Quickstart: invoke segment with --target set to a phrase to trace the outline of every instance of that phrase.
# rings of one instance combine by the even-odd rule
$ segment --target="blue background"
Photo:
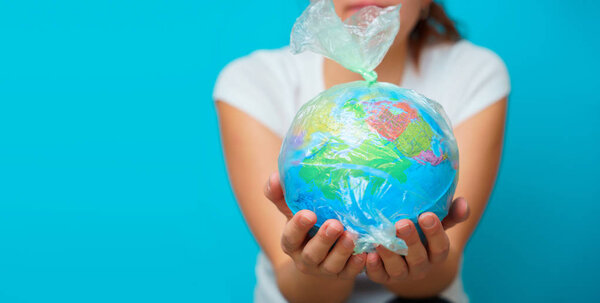
[[[211,92],[217,73],[228,61],[259,48],[274,48],[286,44],[295,18],[307,1],[0,1],[0,302],[195,302],[250,301],[254,282],[253,267],[257,248],[236,206],[225,172]],[[597,284],[600,231],[596,223],[600,190],[595,178],[600,169],[599,84],[600,3],[596,1],[446,0],[448,11],[469,39],[494,50],[506,61],[512,81],[506,143],[500,175],[487,212],[466,252],[463,278],[473,302],[600,301]]]

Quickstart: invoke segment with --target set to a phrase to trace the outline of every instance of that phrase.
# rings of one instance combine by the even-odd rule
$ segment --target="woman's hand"
[[[427,246],[422,243],[416,228],[411,220],[405,219],[396,222],[396,230],[397,236],[405,241],[408,247],[408,255],[402,256],[394,253],[381,246],[376,247],[376,252],[368,254],[366,267],[368,276],[372,281],[383,284],[407,279],[418,280],[425,278],[431,266],[446,261],[450,250],[450,242],[446,230],[457,224],[466,220],[469,215],[469,208],[465,198],[461,197],[454,200],[448,215],[441,222],[434,213],[428,212],[421,214],[417,220],[427,240]]]
[[[288,221],[284,228],[281,240],[281,247],[284,252],[291,257],[297,269],[302,273],[316,276],[338,278],[348,280],[354,279],[363,269],[367,258],[365,254],[353,255],[354,245],[353,237],[348,231],[344,231],[343,225],[337,220],[331,219],[326,221],[319,229],[316,235],[308,240],[308,233],[317,221],[316,215],[308,210],[302,210],[293,215],[285,201],[278,174],[274,173],[270,177],[265,187],[265,196],[274,203],[281,212],[287,217]]]

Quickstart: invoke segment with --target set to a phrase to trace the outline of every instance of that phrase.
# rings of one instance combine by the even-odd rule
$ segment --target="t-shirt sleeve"
[[[226,65],[217,78],[213,92],[213,100],[225,102],[239,109],[281,137],[285,135],[286,130],[285,119],[291,99],[289,78],[282,67],[282,62],[278,62],[276,54],[263,51],[255,51],[249,55],[237,59]]]
[[[508,95],[510,91],[510,81],[508,71],[505,64],[499,56],[487,49],[480,47],[476,47],[468,52],[463,52],[460,58],[456,60],[457,66],[456,71],[464,89],[461,95],[461,101],[457,113],[457,117],[453,124],[456,126]]]

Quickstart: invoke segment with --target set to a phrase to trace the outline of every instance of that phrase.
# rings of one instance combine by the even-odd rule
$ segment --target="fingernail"
[[[426,214],[421,221],[422,226],[425,228],[431,228],[434,226],[435,222],[435,220],[431,214]]]
[[[343,246],[348,249],[353,249],[354,247],[354,243],[352,239],[346,236],[347,237],[343,237],[342,242],[341,240]]]
[[[327,226],[326,231],[326,236],[331,237],[337,236],[342,231],[338,226],[331,224]]]
[[[372,265],[376,265],[378,262],[378,258],[373,253],[373,257],[369,256],[368,259],[368,263]]]
[[[301,216],[300,219],[300,223],[304,226],[308,226],[312,223],[310,219],[305,216]]]
[[[406,236],[410,235],[411,231],[411,227],[409,223],[401,223],[397,228],[397,234],[400,236],[406,237]]]
[[[271,186],[270,188],[272,182],[273,176],[275,174],[271,174],[268,178],[267,185],[267,190],[269,191],[271,190]]]
[[[361,253],[360,255],[356,255],[353,259],[353,262],[356,264],[362,264],[364,261],[364,257]]]

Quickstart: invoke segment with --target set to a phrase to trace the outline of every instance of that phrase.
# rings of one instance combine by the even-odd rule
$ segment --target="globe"
[[[355,253],[373,251],[376,245],[382,245],[398,253],[406,253],[405,243],[396,237],[394,223],[401,219],[409,219],[416,223],[420,213],[432,212],[442,219],[446,216],[458,181],[458,150],[449,120],[441,105],[412,90],[404,89],[389,83],[358,81],[335,86],[323,92],[302,106],[296,115],[284,139],[278,160],[280,176],[287,204],[293,213],[306,209],[313,211],[317,217],[316,228],[329,219],[337,219],[350,231],[357,236],[355,243]]]

